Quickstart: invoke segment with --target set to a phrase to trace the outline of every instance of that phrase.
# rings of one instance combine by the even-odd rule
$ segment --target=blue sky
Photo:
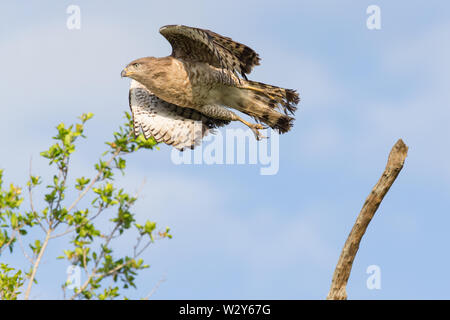
[[[2,75],[0,82],[0,142],[2,146],[0,167],[5,169],[6,180],[25,185],[31,156],[34,172],[48,177],[51,172],[39,153],[49,145],[57,122],[72,123],[83,111],[96,114],[86,130],[89,139],[80,144],[78,156],[73,159],[72,177],[94,174],[92,166],[112,132],[122,121],[123,112],[128,110],[128,79],[120,79],[120,71],[130,60],[145,56],[164,56],[170,54],[170,45],[158,32],[159,27],[168,24],[182,24],[210,29],[250,46],[260,54],[262,62],[250,75],[250,79],[299,90],[301,100],[293,130],[280,138],[280,167],[277,175],[261,176],[257,165],[175,165],[170,161],[171,148],[162,145],[160,151],[142,152],[127,159],[129,174],[117,181],[130,190],[136,190],[145,177],[146,182],[135,210],[139,219],[151,219],[172,229],[174,239],[156,243],[143,257],[152,266],[138,277],[138,290],[129,292],[130,297],[144,297],[162,277],[166,278],[152,297],[159,299],[323,299],[327,294],[334,268],[345,240],[366,197],[382,172],[391,146],[401,137],[410,148],[404,169],[381,205],[361,244],[347,288],[349,299],[448,299],[450,258],[447,254],[449,216],[450,168],[449,134],[450,20],[450,4],[440,1],[287,1],[272,2],[256,1],[125,1],[31,1],[0,3],[0,56]],[[43,299],[61,297],[60,285],[65,281],[66,263],[52,259],[61,253],[61,245],[50,244],[31,297]],[[68,30],[66,8],[73,3],[81,8],[81,30]],[[366,8],[373,3],[381,8],[381,30],[368,30]],[[368,290],[366,268],[377,264],[381,271],[381,290]],[[23,263],[18,249],[16,255],[4,257],[9,263]],[[117,243],[119,250],[129,249],[127,242]]]

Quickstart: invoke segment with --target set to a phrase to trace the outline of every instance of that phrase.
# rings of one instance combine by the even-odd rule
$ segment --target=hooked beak
[[[130,73],[127,69],[128,68],[124,68],[121,73],[121,77],[128,77]]]

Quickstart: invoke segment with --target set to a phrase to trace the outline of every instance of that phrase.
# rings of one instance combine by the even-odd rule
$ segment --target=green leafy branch
[[[7,275],[12,269],[5,265],[0,274],[10,283],[1,286],[0,291],[7,287],[1,297],[16,298],[18,288],[24,284],[22,273],[28,282],[23,298],[28,299],[33,285],[36,281],[36,276],[40,263],[50,241],[71,234],[70,248],[66,249],[60,259],[64,259],[83,270],[87,278],[79,287],[74,287],[71,299],[90,298],[105,299],[114,298],[120,295],[119,288],[116,283],[120,281],[125,289],[136,286],[134,281],[138,271],[148,267],[140,257],[146,248],[157,239],[171,238],[168,227],[164,231],[156,230],[156,222],[148,221],[141,225],[137,223],[131,209],[137,200],[137,196],[132,196],[123,189],[116,186],[114,180],[115,170],[125,174],[126,162],[124,156],[142,149],[153,149],[156,144],[154,139],[146,140],[142,134],[134,138],[130,114],[126,113],[126,123],[113,133],[113,141],[105,143],[108,147],[94,167],[96,171],[94,178],[76,177],[73,187],[78,194],[70,205],[66,206],[67,191],[71,189],[68,182],[71,158],[76,150],[76,141],[80,138],[87,138],[84,134],[85,125],[93,116],[92,112],[80,116],[80,122],[67,127],[63,122],[57,126],[57,134],[52,138],[57,141],[40,155],[49,160],[49,165],[55,167],[56,172],[46,187],[47,191],[43,196],[45,206],[40,210],[36,210],[33,199],[33,190],[43,183],[43,178],[31,174],[27,183],[30,206],[30,211],[23,212],[19,210],[24,199],[20,188],[11,184],[8,190],[2,188],[3,171],[0,169],[0,256],[7,247],[12,254],[17,239],[31,266],[28,272],[19,271],[11,277]],[[115,258],[112,240],[121,237],[130,230],[138,234],[132,253],[122,257]],[[28,236],[28,230],[37,226],[44,232],[43,238],[29,241],[30,256],[22,245],[21,237]],[[110,231],[104,231],[95,221],[106,210],[115,212],[110,221],[112,227]],[[89,206],[83,208],[77,207],[88,194],[92,199]],[[108,278],[112,279],[112,283],[104,289],[103,281]],[[63,286],[64,295],[72,283],[66,282]],[[65,230],[59,230],[64,226]]]

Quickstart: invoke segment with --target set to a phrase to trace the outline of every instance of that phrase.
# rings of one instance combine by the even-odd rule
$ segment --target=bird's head
[[[128,64],[122,71],[121,73],[121,77],[128,77],[134,79],[138,81],[144,77],[144,76],[152,73],[152,69],[153,64],[156,59],[157,58],[149,57],[144,57],[146,58],[141,58],[133,61]]]

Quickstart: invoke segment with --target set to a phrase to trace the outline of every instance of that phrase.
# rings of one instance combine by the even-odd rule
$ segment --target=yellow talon
[[[260,130],[267,129],[267,127],[257,123],[255,124],[250,123],[245,120],[241,118],[238,119],[238,120],[243,123],[251,129],[255,136],[257,140],[260,140],[267,137],[262,135],[259,131]]]

